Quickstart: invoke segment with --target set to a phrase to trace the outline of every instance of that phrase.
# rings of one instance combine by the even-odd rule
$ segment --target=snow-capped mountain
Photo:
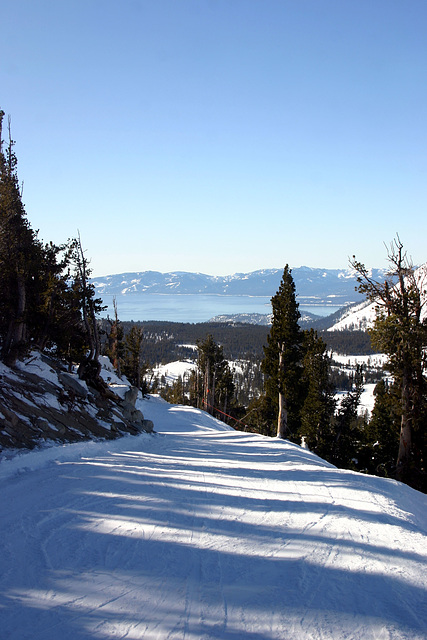
[[[226,276],[213,276],[200,273],[183,272],[181,271],[165,273],[150,271],[116,274],[92,278],[98,295],[113,294],[147,293],[166,294],[210,294],[234,296],[244,295],[253,296],[272,296],[278,289],[284,269],[266,269],[247,273],[237,273]],[[360,301],[362,297],[355,289],[357,284],[355,271],[351,269],[323,269],[303,266],[291,269],[300,304],[332,304],[338,307]],[[373,268],[373,276],[380,281],[384,278],[384,270]]]

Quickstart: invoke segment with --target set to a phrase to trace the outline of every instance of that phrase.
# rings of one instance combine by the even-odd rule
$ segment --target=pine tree
[[[37,276],[41,260],[41,246],[27,219],[20,192],[17,174],[17,159],[13,149],[14,143],[11,137],[9,120],[9,139],[7,147],[3,149],[2,125],[4,112],[0,110],[0,282],[1,286],[0,317],[1,358],[9,364],[13,364],[18,356],[27,348],[29,342],[28,325],[29,308],[34,280]]]
[[[204,341],[197,341],[198,355],[198,364],[197,379],[193,381],[193,387],[196,386],[197,405],[213,415],[217,410],[227,413],[228,408],[234,396],[234,386],[232,374],[230,370],[228,362],[224,357],[222,347],[215,342],[212,335],[208,335]]]
[[[121,377],[121,372],[123,364],[123,359],[125,351],[125,346],[123,341],[124,337],[124,331],[118,316],[117,302],[115,297],[113,298],[114,318],[111,319],[108,315],[107,321],[110,325],[110,330],[108,334],[108,345],[105,351],[105,355],[109,357],[118,376]]]
[[[304,350],[303,362],[302,383],[304,399],[301,414],[301,435],[305,436],[309,449],[321,455],[330,447],[330,440],[331,422],[335,409],[335,403],[330,373],[330,360],[325,342],[318,336],[316,331],[312,329],[304,332],[303,352]]]
[[[427,430],[425,424],[427,409],[427,396],[425,375],[427,336],[427,320],[422,318],[422,311],[427,299],[426,284],[423,280],[424,274],[417,272],[403,250],[403,245],[398,236],[387,251],[390,270],[384,283],[374,282],[365,266],[353,258],[351,264],[358,274],[359,290],[378,305],[376,319],[370,333],[373,346],[388,355],[389,359],[387,366],[400,391],[400,405],[401,419],[399,445],[397,453],[396,478],[416,488],[427,491]]]
[[[188,400],[185,393],[185,387],[183,377],[179,376],[170,386],[166,386],[161,392],[160,396],[168,402],[174,404],[179,404],[183,405],[188,404]]]
[[[258,397],[251,401],[248,407],[246,415],[242,419],[242,420],[252,432],[259,433],[266,436],[273,437],[277,434],[277,429],[274,423],[277,422],[277,398],[273,399],[265,392]]]
[[[228,363],[225,359],[223,361],[224,365],[220,372],[216,386],[216,397],[215,401],[216,405],[222,412],[222,414],[227,414],[230,410],[230,406],[234,398],[235,391],[235,387],[233,379],[233,374]]]
[[[364,446],[358,457],[362,460],[358,468],[373,474],[385,477],[394,477],[396,470],[396,452],[398,448],[400,415],[399,414],[399,392],[394,385],[383,379],[377,383],[374,392],[375,402],[370,420],[365,428]]]
[[[79,377],[86,381],[97,389],[102,392],[106,391],[106,386],[100,376],[101,366],[99,359],[101,352],[101,344],[97,316],[99,312],[106,308],[102,306],[102,300],[95,298],[95,287],[90,281],[91,270],[82,245],[80,234],[73,242],[71,248],[72,258],[74,263],[75,273],[73,286],[75,292],[78,297],[80,310],[81,310],[86,339],[88,343],[88,350],[85,356],[81,361],[79,365],[78,372]]]
[[[363,375],[360,367],[358,365],[353,380],[353,387],[342,399],[337,413],[331,422],[330,443],[327,437],[322,444],[323,451],[318,451],[320,455],[330,462],[341,468],[345,468],[356,469],[358,461],[357,457],[362,437],[362,427],[363,419],[359,418],[358,413],[358,409],[361,395],[363,391]]]
[[[81,336],[81,318],[70,281],[70,248],[68,244],[58,246],[51,243],[40,246],[40,258],[37,275],[32,278],[31,297],[32,308],[28,323],[31,333],[33,348],[42,351],[47,348],[64,357],[69,350],[69,342],[75,339],[83,345],[78,336]]]
[[[298,323],[300,315],[296,300],[295,287],[290,268],[286,264],[280,286],[276,294],[272,297],[271,302],[273,313],[271,330],[268,339],[268,344],[264,349],[263,371],[266,375],[266,392],[278,405],[277,430],[277,437],[284,438],[291,433],[298,433],[300,424],[301,395],[302,351],[302,332]]]
[[[4,112],[0,111],[0,331],[0,344],[1,358],[8,364],[13,365],[18,357],[32,347],[42,351],[47,348],[70,361],[77,359],[81,361],[87,348],[90,354],[100,354],[95,314],[101,309],[99,300],[94,300],[94,288],[89,281],[90,271],[79,239],[60,246],[49,243],[43,245],[27,219],[17,176],[17,160],[9,124],[9,138],[6,146],[3,139],[2,128]],[[74,259],[76,273],[73,279],[69,269]]]
[[[146,372],[146,367],[143,362],[142,357],[142,349],[144,333],[142,328],[135,325],[134,324],[125,338],[125,355],[123,367],[123,372],[134,385],[145,393],[146,389],[144,385],[144,376]]]

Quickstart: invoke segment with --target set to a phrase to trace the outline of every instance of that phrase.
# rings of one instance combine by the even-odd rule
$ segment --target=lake
[[[174,294],[132,293],[128,294],[110,295],[106,294],[102,296],[103,303],[109,307],[100,315],[113,317],[113,298],[116,298],[119,319],[123,321],[146,321],[150,320],[198,323],[208,321],[215,316],[224,314],[253,313],[267,314],[271,312],[270,297],[209,295],[197,294],[180,295]],[[338,310],[338,306],[310,305],[300,305],[300,311],[307,311],[322,316],[326,316]]]

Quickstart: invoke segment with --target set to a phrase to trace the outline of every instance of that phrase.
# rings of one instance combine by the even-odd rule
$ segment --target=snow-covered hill
[[[352,305],[348,310],[344,310],[340,319],[327,330],[329,331],[336,331],[347,330],[354,331],[359,330],[364,331],[373,325],[376,315],[376,304],[365,300],[363,302],[356,305]]]
[[[365,330],[373,325],[376,315],[376,302],[371,302],[365,301],[357,305],[353,306],[346,311],[344,311],[340,320],[328,329],[329,331],[350,330]],[[421,319],[427,316],[427,262],[415,271],[415,278],[425,301],[422,312]]]
[[[238,273],[226,276],[214,276],[198,273],[181,272],[163,273],[151,271],[117,274],[92,279],[98,295],[138,293],[179,294],[210,294],[234,296],[242,295],[271,297],[277,291],[284,269],[266,269],[247,273]],[[361,300],[362,296],[355,291],[356,275],[352,269],[321,269],[302,266],[293,268],[292,272],[300,304],[332,304],[337,307]],[[379,280],[383,278],[384,270],[373,269],[374,276]]]
[[[427,626],[427,497],[400,483],[337,469],[304,449],[285,441],[234,431],[195,408],[170,405],[153,396],[136,405],[155,425],[158,435],[143,434],[107,442],[78,443],[25,454],[0,464],[0,478],[3,510],[0,526],[0,635],[9,640],[79,640],[121,638],[159,640],[321,640],[425,639]]]

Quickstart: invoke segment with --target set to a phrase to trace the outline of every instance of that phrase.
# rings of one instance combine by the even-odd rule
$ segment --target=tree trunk
[[[215,393],[216,379],[215,366],[214,368],[214,372],[212,376],[211,375],[210,395],[209,402],[211,406],[211,414],[214,415],[215,409]]]
[[[78,272],[81,283],[81,294],[82,296],[81,307],[83,319],[89,345],[89,353],[80,364],[78,370],[78,376],[96,388],[104,389],[108,386],[103,381],[100,376],[101,366],[99,359],[101,348],[94,304],[88,282],[87,261],[84,254],[79,234],[77,241],[76,254],[75,259]]]
[[[287,423],[288,413],[286,407],[286,402],[285,395],[279,391],[279,411],[277,427],[277,437],[281,439],[285,438],[287,431]]]
[[[211,373],[211,368],[210,363],[208,358],[206,365],[204,380],[204,409],[209,413],[213,415],[214,398],[215,390],[215,375]]]
[[[16,315],[11,319],[3,350],[5,363],[9,366],[14,365],[21,349],[25,343],[26,337],[26,323],[25,319],[26,307],[26,286],[25,279],[23,275],[18,274],[17,279],[17,300]]]
[[[117,372],[118,377],[121,378],[121,366],[119,354],[119,324],[117,304],[116,297],[113,297],[113,305],[115,317],[114,322],[114,334],[112,329],[113,339],[113,345],[112,349],[113,355],[113,365]],[[140,371],[138,377],[140,381]],[[140,385],[137,386],[140,388]]]
[[[287,431],[287,427],[288,413],[286,407],[286,399],[284,393],[280,389],[279,394],[278,400],[279,408],[277,428],[277,437],[283,439],[285,438]],[[279,348],[280,348],[279,357],[279,384],[282,377],[283,357],[284,346],[282,343]]]
[[[407,373],[405,372],[402,379],[402,409],[401,424],[399,446],[396,468],[396,478],[402,482],[408,482],[408,478],[410,462],[410,456],[412,444],[412,420],[411,409],[412,407],[409,381]]]
[[[209,413],[210,413],[209,391],[210,383],[209,366],[209,362],[207,362],[204,374],[203,387],[203,397],[202,408]]]

